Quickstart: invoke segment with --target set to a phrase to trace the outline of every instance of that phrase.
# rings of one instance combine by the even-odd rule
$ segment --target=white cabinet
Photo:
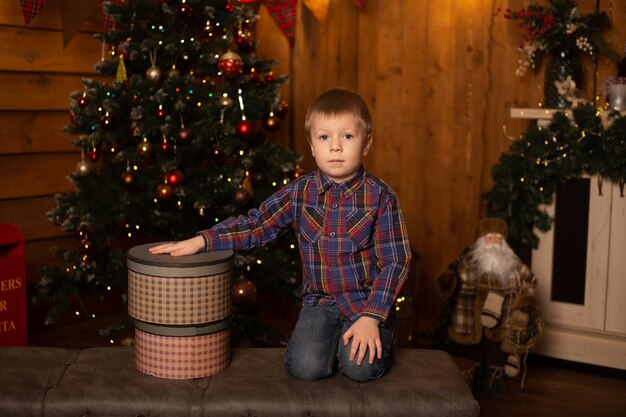
[[[532,269],[538,280],[536,295],[541,307],[541,314],[546,323],[544,335],[535,352],[546,356],[626,370],[626,198],[624,188],[607,180],[601,181],[596,177],[588,177],[580,183],[587,188],[588,201],[568,200],[567,207],[559,206],[559,195],[555,196],[555,203],[545,209],[552,216],[565,210],[564,218],[578,203],[588,209],[588,219],[578,222],[580,227],[586,227],[586,243],[579,237],[573,242],[567,242],[568,230],[557,233],[559,218],[555,218],[555,226],[545,233],[535,231],[540,239],[539,247],[532,253]],[[582,283],[572,276],[572,283],[568,282],[569,276],[563,274],[563,268],[558,267],[557,263],[566,264],[569,262],[581,264]],[[586,253],[564,257],[563,247],[572,244],[581,246]],[[570,285],[580,287],[575,301],[565,299],[559,292],[568,292]],[[572,227],[571,223],[565,227]]]

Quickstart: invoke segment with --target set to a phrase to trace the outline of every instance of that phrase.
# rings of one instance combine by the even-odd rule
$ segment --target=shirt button
[[[334,209],[335,209],[339,206],[338,205],[337,203],[333,203],[331,207]]]
[[[330,232],[330,237],[334,238],[336,235],[336,233],[334,232]]]
[[[336,264],[331,264],[331,268],[334,269],[336,268]]]

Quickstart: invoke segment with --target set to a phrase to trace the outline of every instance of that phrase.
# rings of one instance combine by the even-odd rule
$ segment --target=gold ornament
[[[154,66],[151,66],[146,72],[146,77],[149,81],[154,82],[158,81],[161,77],[161,71],[158,67]]]
[[[151,155],[152,151],[152,145],[145,136],[142,141],[137,146],[137,155],[142,158],[147,158]]]
[[[81,160],[76,166],[75,170],[77,174],[78,174],[82,176],[86,175],[90,172],[91,168],[90,164],[86,161],[85,160]]]

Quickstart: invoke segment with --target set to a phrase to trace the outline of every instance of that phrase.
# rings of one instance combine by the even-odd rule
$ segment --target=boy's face
[[[342,114],[335,116],[328,116],[320,114],[314,114],[311,120],[310,129],[310,143],[313,156],[319,169],[323,172],[334,182],[341,183],[353,177],[360,167],[362,158],[367,154],[372,143],[372,135],[365,137],[365,132],[359,119],[351,114]]]

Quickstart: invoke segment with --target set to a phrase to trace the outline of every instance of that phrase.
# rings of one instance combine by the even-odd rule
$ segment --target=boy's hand
[[[183,241],[172,243],[167,243],[156,246],[149,249],[150,253],[155,254],[159,254],[168,253],[174,256],[191,255],[196,253],[200,251],[204,248],[204,239],[199,235],[197,236]]]
[[[351,338],[353,338],[350,353],[350,362],[357,358],[357,365],[361,365],[365,357],[367,350],[369,350],[369,363],[373,364],[376,357],[382,359],[382,347],[379,330],[379,321],[370,317],[363,316],[356,321],[343,335],[344,346],[347,346]]]

